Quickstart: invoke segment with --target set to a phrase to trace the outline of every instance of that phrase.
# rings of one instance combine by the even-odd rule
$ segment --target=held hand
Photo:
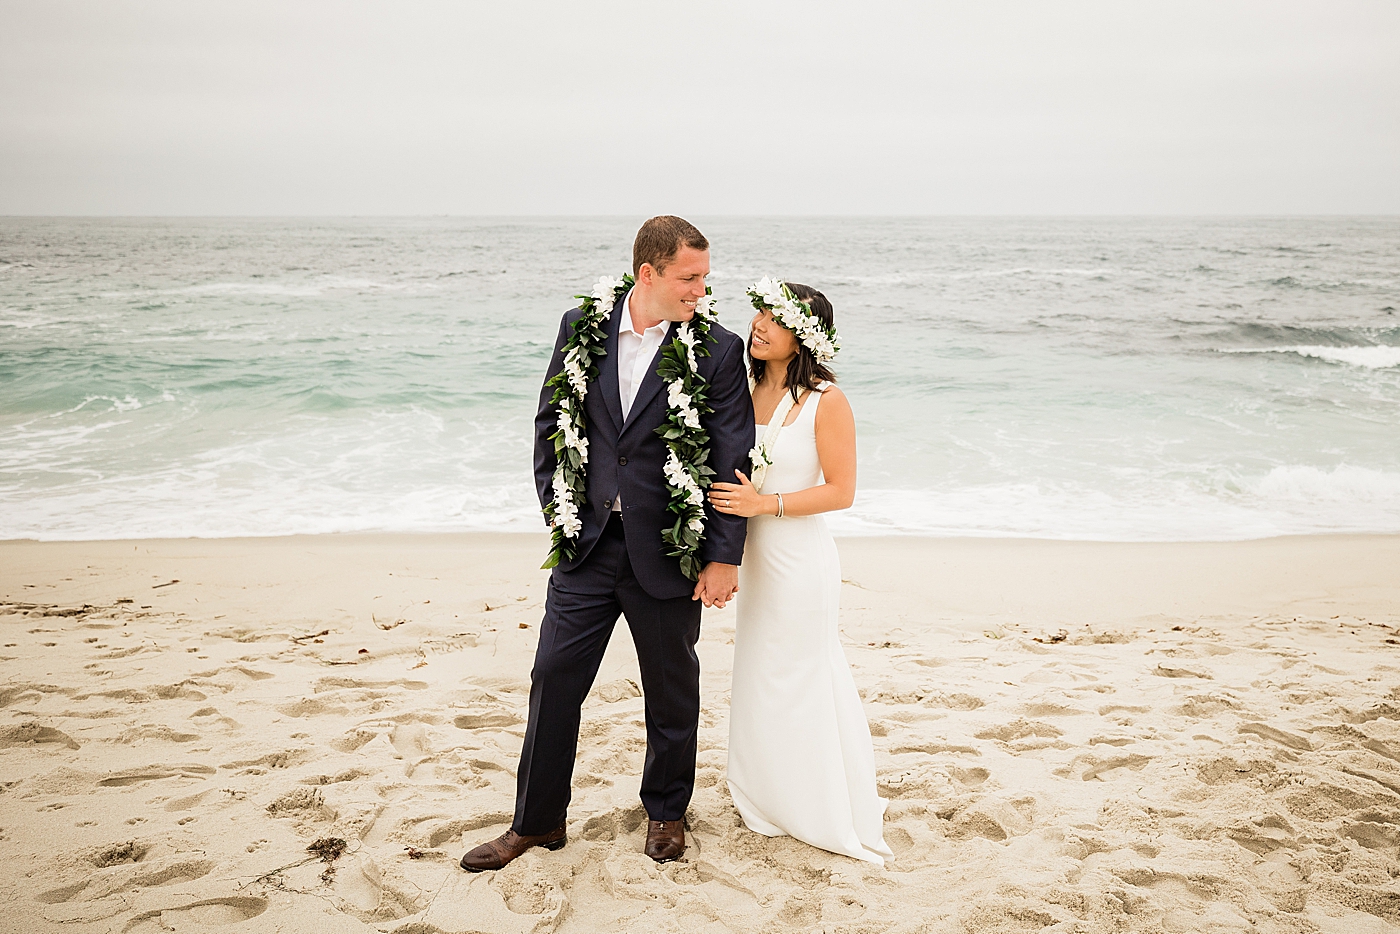
[[[691,599],[702,601],[705,607],[715,606],[722,609],[738,590],[738,568],[734,565],[710,562],[702,569]]]
[[[761,495],[742,471],[736,469],[735,473],[741,483],[732,483],[716,482],[711,485],[708,496],[711,505],[719,512],[746,518],[766,514],[769,510],[765,508],[765,497]]]

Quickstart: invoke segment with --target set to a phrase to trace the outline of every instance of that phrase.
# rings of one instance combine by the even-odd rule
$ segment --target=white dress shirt
[[[622,411],[624,420],[628,417],[641,383],[646,375],[655,355],[667,336],[671,322],[663,321],[645,329],[640,335],[635,331],[630,311],[630,291],[623,301],[620,313],[617,351],[618,357],[618,378]],[[621,511],[620,494],[614,502],[613,511]]]

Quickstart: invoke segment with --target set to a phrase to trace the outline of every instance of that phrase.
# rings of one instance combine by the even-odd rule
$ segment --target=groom
[[[687,579],[661,539],[674,520],[667,514],[666,445],[656,432],[667,414],[668,397],[658,372],[663,346],[674,338],[673,324],[689,321],[706,290],[710,244],[697,228],[679,217],[658,215],[641,226],[633,246],[634,287],[616,303],[605,325],[605,353],[584,400],[588,437],[587,498],[578,510],[582,524],[572,560],[561,561],[551,574],[531,683],[529,720],[518,770],[516,808],[510,831],[466,853],[460,865],[471,872],[500,868],[533,846],[563,847],[582,704],[593,682],[618,615],[626,617],[638,657],[645,702],[647,752],[639,795],[649,818],[645,853],[659,863],[677,859],[686,849],[683,818],[693,791],[699,715],[699,665],[696,653],[702,605],[724,607],[736,590],[747,521],[713,511],[707,503],[698,582]],[[715,322],[709,326],[708,356],[696,356],[713,411],[701,420],[710,437],[709,466],[722,478],[745,466],[756,435],[747,383],[743,340]],[[535,478],[542,505],[552,500],[557,411],[548,382],[564,367],[562,349],[582,311],[576,308],[563,316],[535,422]]]

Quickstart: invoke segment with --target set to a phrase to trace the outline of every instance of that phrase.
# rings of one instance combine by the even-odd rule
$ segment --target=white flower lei
[[[709,355],[705,343],[713,316],[713,297],[706,291],[691,320],[680,324],[670,344],[663,348],[659,371],[668,391],[668,413],[657,432],[669,448],[663,469],[670,492],[667,510],[677,518],[673,526],[662,531],[662,541],[671,547],[667,554],[679,558],[682,572],[691,580],[697,580],[700,568],[697,554],[705,532],[704,493],[714,472],[707,464],[709,438],[700,417],[711,411],[705,401],[707,384],[698,372],[697,355]],[[633,277],[603,277],[598,280],[590,295],[579,295],[582,314],[565,344],[563,369],[548,383],[556,388],[552,401],[558,406],[557,431],[550,437],[555,446],[556,468],[552,478],[553,500],[543,509],[552,531],[552,546],[543,568],[555,567],[561,559],[572,559],[582,526],[578,511],[585,500],[588,453],[587,425],[583,405],[590,381],[598,375],[594,359],[603,355],[606,334],[602,329],[617,301],[633,286]]]
[[[747,292],[755,308],[771,310],[776,321],[796,335],[799,340],[813,355],[819,363],[830,363],[840,350],[839,338],[834,327],[827,327],[811,310],[808,305],[795,297],[784,282],[766,276],[750,287]]]

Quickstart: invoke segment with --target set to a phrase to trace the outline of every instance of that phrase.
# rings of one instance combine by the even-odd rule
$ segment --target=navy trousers
[[[693,793],[699,716],[699,664],[695,649],[699,635],[702,604],[686,596],[662,601],[647,594],[635,578],[628,556],[622,518],[615,513],[584,563],[568,573],[556,569],[551,576],[531,683],[529,717],[517,779],[517,800],[512,828],[521,835],[543,834],[563,824],[571,796],[571,780],[577,749],[581,706],[592,685],[619,614],[626,617],[638,657],[644,695],[647,751],[639,796],[651,820],[681,820]]]

